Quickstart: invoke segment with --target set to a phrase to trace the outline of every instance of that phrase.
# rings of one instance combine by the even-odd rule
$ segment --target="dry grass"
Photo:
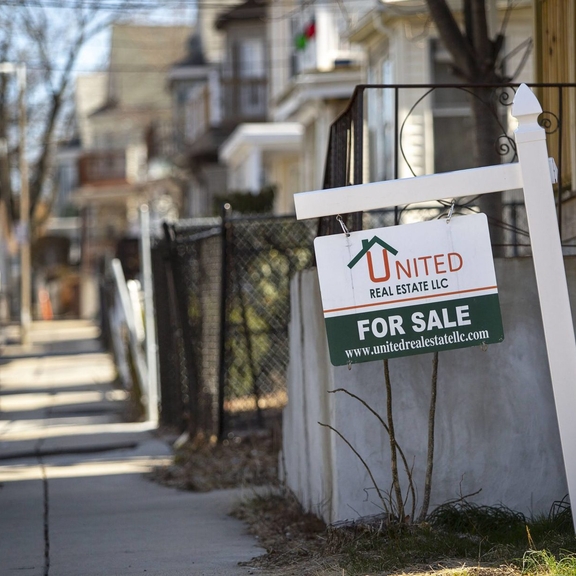
[[[217,489],[223,489],[244,486],[260,486],[277,484],[278,474],[278,451],[276,439],[270,433],[254,434],[243,436],[233,436],[221,443],[200,438],[185,444],[176,451],[173,465],[157,467],[149,474],[149,479],[164,485],[184,490],[204,492]]]
[[[294,496],[282,489],[272,490],[256,496],[252,499],[243,502],[233,511],[232,515],[246,522],[250,532],[256,536],[262,546],[267,550],[267,554],[256,558],[246,564],[258,568],[260,573],[288,576],[292,574],[302,576],[318,574],[331,574],[330,569],[337,569],[338,565],[334,558],[326,554],[326,525],[315,515],[304,512]],[[332,573],[341,575],[341,571]]]
[[[480,567],[482,566],[469,567],[464,564],[458,567],[422,572],[404,572],[400,573],[400,576],[456,576],[520,576],[521,572],[516,568],[503,566],[501,567]]]
[[[356,546],[356,552],[363,553],[365,562],[371,563],[370,557],[385,556],[384,537],[379,546],[373,547],[374,536],[383,537],[377,526],[382,522],[363,525],[359,524],[345,528],[329,528],[315,516],[304,512],[294,496],[283,490],[277,490],[256,496],[238,506],[233,515],[247,523],[251,533],[255,535],[266,550],[268,554],[254,559],[247,564],[256,568],[256,573],[272,576],[382,576],[386,575],[427,576],[435,575],[452,576],[520,576],[521,572],[514,567],[480,565],[468,559],[444,559],[440,562],[418,564],[415,560],[410,567],[392,568],[375,572],[350,564],[350,548]],[[417,559],[419,550],[414,550]]]

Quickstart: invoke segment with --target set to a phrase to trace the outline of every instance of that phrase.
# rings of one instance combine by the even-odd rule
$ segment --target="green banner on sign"
[[[492,294],[484,296],[400,308],[390,311],[368,312],[325,318],[331,361],[335,366],[369,361],[501,342],[504,338],[498,294]]]

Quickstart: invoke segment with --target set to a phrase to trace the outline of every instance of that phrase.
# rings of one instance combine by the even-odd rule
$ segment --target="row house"
[[[177,145],[190,173],[187,212],[189,216],[209,215],[218,210],[218,198],[226,192],[259,193],[263,188],[272,187],[275,191],[274,212],[293,213],[293,194],[317,187],[322,182],[325,152],[329,126],[343,108],[362,76],[360,51],[352,50],[339,31],[342,26],[342,14],[334,5],[313,5],[300,12],[295,4],[269,4],[262,0],[247,0],[222,11],[213,21],[214,31],[221,34],[222,62],[210,62],[204,52],[205,21],[200,18],[199,39],[195,54],[189,57],[196,65],[173,68],[169,76],[173,94],[175,123],[183,128]],[[204,5],[201,1],[198,8],[201,15]]]
[[[200,36],[196,33],[189,44],[188,53],[181,63],[172,67],[168,74],[167,83],[171,95],[174,132],[175,162],[186,174],[187,182],[183,204],[183,214],[189,216],[209,213],[209,199],[213,190],[217,191],[225,181],[224,170],[218,163],[215,151],[224,137],[219,127],[220,107],[217,100],[219,92],[218,71],[217,65],[211,64],[205,59]]]
[[[293,195],[301,191],[316,189],[322,186],[325,157],[330,125],[344,108],[356,85],[362,81],[362,53],[348,44],[343,33],[345,18],[336,4],[319,2],[315,3],[284,2],[268,4],[266,24],[269,78],[267,94],[268,102],[268,121],[259,124],[243,123],[239,125],[220,149],[220,157],[229,168],[228,183],[229,187],[257,190],[264,185],[271,185],[276,189],[275,213],[293,213]]]
[[[268,111],[267,88],[268,65],[265,40],[265,6],[254,0],[245,4],[234,6],[212,19],[213,33],[221,36],[222,62],[211,62],[204,53],[206,30],[201,27],[183,65],[174,66],[168,75],[173,101],[179,162],[189,176],[186,212],[188,216],[208,216],[217,210],[217,198],[224,195],[228,189],[226,165],[220,161],[218,150],[240,122],[261,122],[266,120]]]
[[[218,198],[223,197],[228,190],[259,192],[260,186],[253,188],[245,182],[228,182],[228,174],[233,172],[219,156],[219,150],[240,123],[262,123],[268,118],[268,83],[269,63],[266,40],[266,6],[257,0],[249,0],[243,4],[235,5],[218,13],[213,12],[211,5],[200,3],[198,33],[184,64],[173,67],[168,76],[173,99],[179,164],[187,171],[189,182],[185,212],[189,216],[208,216],[218,211]]]
[[[330,125],[343,109],[357,84],[437,84],[462,82],[453,74],[450,60],[429,17],[425,5],[408,0],[328,2],[303,3],[298,0],[271,4],[258,0],[248,0],[221,13],[214,21],[215,30],[223,33],[223,61],[208,72],[202,86],[191,92],[185,106],[185,130],[194,178],[190,199],[190,215],[201,215],[215,211],[213,200],[223,189],[256,193],[267,185],[276,188],[275,212],[293,212],[293,193],[322,188]],[[366,99],[366,130],[364,180],[369,181],[426,174],[472,166],[471,145],[463,146],[462,137],[471,134],[470,105],[466,94],[456,91],[438,91],[431,97],[424,97],[427,89],[409,89],[395,94],[390,90],[370,91]],[[517,2],[508,14],[508,3],[493,2],[492,25],[496,31],[506,18],[506,71],[516,81],[533,82],[534,61],[531,49],[534,13],[529,0]],[[402,129],[400,143],[397,139],[396,114]]]
[[[182,202],[182,180],[172,167],[170,160],[174,154],[171,97],[166,87],[166,77],[171,67],[186,56],[193,28],[188,26],[143,26],[123,24],[112,26],[108,69],[104,72],[78,77],[76,87],[76,111],[80,145],[76,152],[73,167],[75,184],[69,194],[69,202],[79,211],[82,229],[81,292],[81,316],[90,317],[98,311],[97,275],[104,262],[121,253],[126,253],[125,272],[129,275],[137,269],[137,261],[129,255],[137,252],[132,247],[139,228],[139,206],[147,202],[151,208],[151,217],[156,220],[176,214]],[[61,165],[62,177],[70,166],[70,155]]]

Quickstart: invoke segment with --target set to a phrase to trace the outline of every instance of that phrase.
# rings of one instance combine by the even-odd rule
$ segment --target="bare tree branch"
[[[383,495],[379,487],[376,482],[371,470],[367,463],[349,441],[336,429],[330,425],[319,422],[318,423],[320,426],[328,428],[334,432],[344,441],[357,457],[360,461],[366,470],[375,489],[382,504],[384,510],[389,512],[389,507],[385,500]]]
[[[47,23],[43,17],[36,21],[33,16],[26,18],[27,29],[36,51],[40,58],[45,75],[44,79],[47,87],[47,108],[44,113],[42,128],[39,137],[40,148],[39,155],[31,168],[30,191],[30,214],[34,223],[38,225],[49,216],[45,210],[42,217],[38,212],[38,207],[50,175],[53,153],[53,143],[61,115],[73,77],[73,70],[82,48],[89,39],[108,27],[119,18],[116,14],[104,15],[100,18],[96,18],[103,10],[102,6],[97,4],[87,8],[79,0],[74,11],[76,25],[64,47],[63,51],[55,55],[50,35],[46,33]],[[58,65],[55,64],[55,58],[59,59]],[[58,73],[54,74],[55,69]]]
[[[418,522],[424,522],[427,516],[430,502],[434,459],[435,437],[435,423],[436,409],[439,353],[436,351],[433,355],[431,384],[431,396],[429,409],[428,426],[428,436],[427,459],[423,504],[419,515]]]
[[[27,153],[30,169],[30,211],[32,230],[50,215],[46,208],[51,202],[54,189],[48,186],[52,173],[54,146],[60,135],[66,109],[69,105],[75,66],[82,48],[87,41],[123,17],[123,10],[129,7],[128,0],[124,0],[112,11],[107,11],[106,4],[96,3],[87,4],[82,0],[72,2],[35,0],[31,2],[25,0],[17,6],[11,6],[8,10],[0,5],[0,61],[11,62],[26,62],[28,66],[28,148]],[[9,141],[10,161],[7,166],[0,154],[0,198],[12,198],[13,192],[9,185],[18,169],[14,159],[18,151],[17,136],[13,128],[16,112],[14,81],[0,74],[0,139],[5,138]],[[58,18],[54,16],[54,9],[59,9]]]
[[[386,400],[387,408],[387,416],[391,455],[392,479],[396,502],[398,509],[399,521],[403,523],[405,516],[404,506],[399,478],[397,459],[397,450],[394,425],[392,405],[392,389],[391,385],[388,360],[383,361],[384,366],[385,384],[387,396]]]
[[[477,57],[477,61],[483,70],[490,67],[492,60],[493,62],[492,44],[489,37],[485,0],[466,0],[466,3],[470,5],[471,27],[471,35],[470,39],[475,53]]]
[[[12,186],[12,181],[10,175],[10,151],[8,133],[8,126],[11,124],[9,98],[8,94],[9,86],[9,77],[5,74],[0,74],[0,202],[4,203],[8,211],[12,216],[13,221],[16,209],[14,204]],[[3,34],[0,40],[0,61],[5,62],[9,60],[9,52],[11,44],[13,31],[13,21],[2,19]]]
[[[396,447],[401,458],[408,478],[410,494],[412,498],[412,506],[411,517],[414,519],[416,503],[416,494],[413,480],[412,469],[409,465],[406,456],[395,438]],[[363,399],[351,392],[343,388],[327,391],[331,393],[343,392],[349,396],[355,399],[359,402],[377,418],[389,436],[390,431],[388,426],[382,417]]]
[[[432,17],[446,48],[452,56],[455,66],[461,75],[467,78],[473,75],[475,68],[475,62],[473,49],[469,41],[461,31],[455,19],[453,14],[445,0],[426,0],[428,6]]]
[[[486,0],[463,0],[465,31],[461,32],[454,15],[446,0],[426,0],[432,17],[444,45],[451,55],[454,65],[455,73],[469,83],[480,85],[473,89],[471,103],[474,128],[474,157],[476,166],[499,164],[501,160],[497,153],[496,143],[499,136],[499,124],[492,121],[491,89],[481,85],[500,84],[506,80],[498,60],[503,44],[503,35],[498,35],[494,41],[490,38],[487,19]],[[502,228],[494,223],[502,221],[502,202],[501,195],[495,194],[480,198],[478,203],[481,209],[489,217],[491,237],[496,257],[502,254],[504,241]],[[506,10],[504,29],[510,16],[510,10]]]

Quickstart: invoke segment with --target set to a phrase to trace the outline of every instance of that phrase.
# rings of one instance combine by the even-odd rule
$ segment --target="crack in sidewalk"
[[[35,451],[37,460],[41,470],[43,494],[43,527],[44,549],[44,569],[43,576],[49,576],[50,566],[50,537],[49,514],[49,487],[47,471],[43,459],[42,447],[45,441],[45,438],[39,438],[36,444]],[[54,406],[52,405],[46,408],[45,420],[49,419]]]
[[[42,445],[45,439],[39,439],[36,445],[35,453],[41,473],[42,487],[43,511],[43,528],[44,550],[44,569],[43,576],[49,576],[50,560],[50,543],[49,520],[49,491],[47,471],[43,460]]]
[[[50,542],[49,519],[49,490],[47,472],[41,455],[38,453],[38,462],[41,468],[43,491],[43,522],[44,544],[44,572],[43,576],[49,576],[50,564]]]

